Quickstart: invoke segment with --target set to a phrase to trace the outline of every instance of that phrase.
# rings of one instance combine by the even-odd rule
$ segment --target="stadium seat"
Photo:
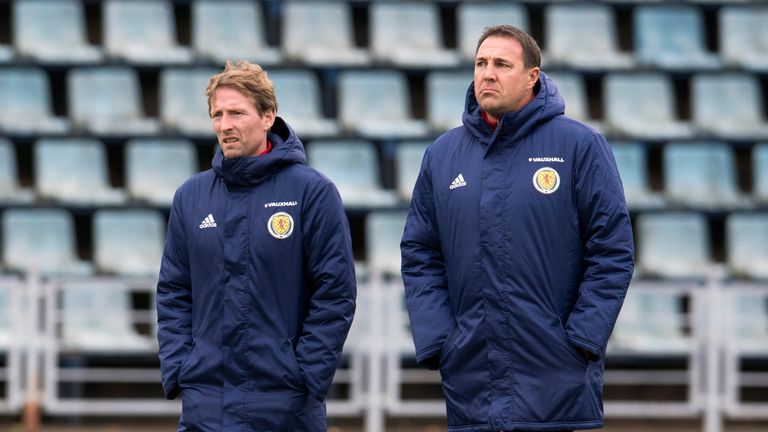
[[[616,136],[632,139],[681,139],[693,136],[694,130],[690,124],[677,119],[675,100],[675,94],[670,77],[662,73],[649,72],[645,73],[613,73],[606,76],[603,82],[603,95],[606,123],[606,129]]]
[[[646,66],[673,69],[687,69],[718,68],[720,64],[717,55],[706,51],[706,38],[703,17],[700,9],[693,5],[642,5],[636,8],[633,15],[635,54],[638,63]]]
[[[636,268],[640,276],[652,278],[677,279],[703,279],[706,275],[706,270],[711,263],[710,256],[710,238],[706,220],[704,214],[689,212],[665,212],[663,213],[643,213],[638,215],[636,223],[637,231],[637,264]]]
[[[32,322],[30,318],[29,303],[25,298],[25,286],[19,278],[7,275],[0,275],[0,359],[0,387],[2,391],[0,395],[0,412],[7,414],[14,414],[21,411],[24,399],[22,364],[23,354],[27,347],[24,338],[31,333]]]
[[[68,102],[69,114],[77,128],[93,134],[106,135],[132,135],[157,134],[160,130],[160,123],[158,119],[145,117],[143,107],[140,83],[136,70],[126,66],[101,66],[90,68],[76,68],[69,71],[67,78]]]
[[[33,66],[12,66],[0,69],[0,128],[7,134],[19,134],[23,135],[42,134],[61,134],[70,132],[71,126],[67,119],[55,117],[52,108],[51,88],[48,76],[44,70]]]
[[[180,46],[176,40],[176,30],[174,10],[170,1],[162,0],[108,0],[103,4],[102,28],[104,32],[104,47],[106,54],[114,59],[137,64],[185,64],[190,62],[193,58],[191,49]]]
[[[34,199],[32,191],[27,188],[22,188],[19,184],[16,154],[13,144],[5,138],[0,137],[0,204],[31,203]]]
[[[317,137],[326,137],[338,135],[340,131],[340,127],[337,121],[323,116],[321,87],[317,77],[311,70],[297,69],[290,70],[277,70],[268,74],[273,83],[278,102],[278,114],[293,128],[300,138]]]
[[[188,179],[198,172],[198,160],[195,146],[191,141],[181,138],[174,139],[150,138],[131,139],[126,143],[125,152],[125,174],[127,191],[131,199],[159,206],[170,207],[176,189]]]
[[[307,156],[310,165],[329,177],[335,184],[339,191],[345,207],[387,207],[396,204],[398,200],[396,192],[383,189],[379,177],[379,162],[375,146],[372,142],[355,140],[351,141],[314,140],[307,146]]]
[[[350,5],[345,1],[322,0],[324,1],[283,1],[282,50],[286,59],[311,65],[341,65],[348,66],[369,64],[371,60],[369,53],[365,49],[357,48],[355,44],[353,22]]]
[[[630,286],[612,335],[610,342],[609,354],[674,356],[687,354],[691,349],[694,342],[690,336],[685,334],[686,322],[682,299],[679,292],[661,287],[642,287]]]
[[[458,41],[459,53],[465,62],[474,63],[476,49],[479,38],[486,27],[502,24],[512,25],[529,32],[529,20],[527,10],[522,4],[502,2],[486,2],[480,3],[460,2],[457,9]]]
[[[768,214],[760,212],[739,212],[728,215],[726,222],[726,259],[729,272],[734,275],[742,278],[764,280],[768,280]]]
[[[763,94],[757,77],[749,74],[735,72],[731,73],[724,72],[715,74],[695,74],[692,79],[692,112],[695,125],[704,132],[725,139],[764,139],[768,134],[768,126],[763,105]]]
[[[170,131],[190,136],[205,137],[215,137],[209,113],[207,99],[205,93],[210,77],[220,71],[210,68],[200,68],[196,67],[186,68],[169,67],[161,70],[159,74],[160,88],[160,119],[164,128]]]
[[[8,63],[12,61],[13,57],[14,57],[12,48],[9,46],[4,44],[0,44],[0,63]]]
[[[734,151],[728,144],[720,142],[673,142],[666,145],[663,150],[663,165],[664,191],[669,205],[706,210],[718,210],[740,208],[750,206],[746,196],[738,190]]]
[[[197,0],[192,3],[192,44],[198,56],[208,61],[223,65],[228,60],[247,60],[263,65],[275,64],[281,61],[281,55],[279,50],[268,45],[266,41],[265,20],[259,2],[231,0]]]
[[[759,205],[763,206],[768,205],[768,141],[755,145],[752,151],[752,173],[753,177],[752,190],[752,195],[755,202]]]
[[[403,201],[410,202],[415,184],[418,176],[425,151],[431,142],[429,141],[404,141],[397,144],[395,152],[395,167],[397,175],[397,191]]]
[[[602,130],[604,127],[598,119],[592,118],[589,112],[589,101],[588,94],[584,77],[580,74],[576,72],[562,71],[551,72],[546,75],[553,80],[565,102],[565,114],[574,119],[586,123],[595,129]]]
[[[83,279],[64,282],[60,289],[61,302],[60,319],[62,331],[61,348],[70,352],[116,354],[130,352],[149,352],[156,350],[154,341],[148,337],[140,335],[134,328],[131,315],[132,309],[129,286],[115,279]]]
[[[642,143],[636,142],[612,142],[612,149],[620,175],[624,189],[625,197],[628,205],[631,210],[639,210],[659,208],[664,206],[664,201],[661,194],[653,192],[650,187],[648,176],[647,154],[646,149]]]
[[[725,5],[718,11],[719,23],[719,44],[722,61],[727,65],[763,72],[768,71],[768,28],[765,24],[768,20],[768,7],[762,6],[748,7]]]
[[[140,276],[153,278],[157,277],[162,259],[165,235],[166,220],[160,211],[148,209],[137,209],[113,210],[101,209],[94,212],[92,225],[94,249],[94,264],[97,271],[108,274],[123,276]]]
[[[106,150],[102,142],[92,138],[42,138],[35,142],[34,149],[35,188],[39,198],[72,205],[104,205],[125,203],[126,197],[123,190],[112,188],[109,178]]]
[[[20,57],[27,58],[40,62],[63,63],[96,63],[103,61],[103,53],[100,48],[89,44],[87,40],[85,14],[80,0],[15,0],[13,4],[13,37],[15,46]]]
[[[457,52],[445,48],[442,39],[442,27],[438,5],[427,2],[416,3],[412,2],[373,2],[369,8],[370,19],[369,36],[370,44],[373,55],[377,61],[394,64],[399,67],[443,67],[456,66],[459,62],[459,57]]]
[[[568,4],[549,4],[544,11],[546,48],[543,53],[543,62],[547,67],[558,66],[566,66],[584,69],[623,68],[631,68],[634,64],[631,55],[621,52],[618,47],[617,23],[611,5],[594,3],[588,4],[574,3]]]
[[[87,275],[92,273],[92,266],[87,262],[80,260],[76,251],[75,228],[73,217],[70,213],[62,209],[7,209],[2,216],[2,255],[4,267],[12,271],[23,272],[31,271],[43,274]]]
[[[337,85],[339,119],[344,130],[373,138],[421,137],[428,133],[429,129],[425,121],[414,119],[410,107],[410,91],[406,77],[403,72],[392,70],[376,70],[368,71],[346,70],[339,73]]]
[[[365,221],[365,243],[368,269],[373,272],[379,272],[389,275],[400,276],[401,263],[400,240],[403,234],[407,213],[402,211],[375,211],[368,214]]]
[[[430,71],[426,77],[427,109],[427,116],[428,122],[433,131],[440,133],[462,125],[462,119],[468,88],[474,77],[471,70],[457,72],[441,71]]]

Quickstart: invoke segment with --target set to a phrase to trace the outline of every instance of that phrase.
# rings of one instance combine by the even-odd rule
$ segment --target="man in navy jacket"
[[[554,83],[540,69],[540,50],[531,36],[510,25],[487,28],[478,43],[473,82],[467,93],[463,125],[440,136],[426,151],[414,192],[402,242],[402,273],[418,363],[440,369],[447,408],[449,431],[561,431],[602,427],[602,387],[605,350],[633,272],[633,243],[630,221],[618,172],[609,145],[596,130],[564,116],[564,102]]]
[[[277,103],[271,81],[258,65],[241,62],[228,63],[224,71],[212,77],[206,90],[213,125],[220,147],[213,160],[213,169],[194,176],[177,190],[173,202],[157,292],[158,331],[163,389],[170,400],[180,394],[183,408],[178,431],[326,431],[325,397],[331,383],[354,312],[356,289],[349,227],[339,194],[331,181],[307,165],[303,145],[283,120],[276,116]]]

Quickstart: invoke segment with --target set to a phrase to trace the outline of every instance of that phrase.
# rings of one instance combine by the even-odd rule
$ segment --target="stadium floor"
[[[150,420],[128,419],[90,419],[79,422],[71,419],[46,419],[39,432],[167,432],[174,431],[176,423],[174,419]],[[696,421],[680,421],[624,420],[608,419],[602,432],[702,432],[701,422]],[[398,420],[389,420],[387,424],[387,432],[442,432],[446,430],[445,424],[440,420],[410,420],[400,419]],[[722,432],[768,432],[768,421],[762,422],[728,422]],[[362,432],[362,420],[341,420],[333,419],[330,423],[328,432]],[[25,432],[24,426],[14,420],[0,420],[0,431],[15,432]]]

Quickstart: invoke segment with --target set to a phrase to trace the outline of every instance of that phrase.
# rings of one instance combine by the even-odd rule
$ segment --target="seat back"
[[[427,117],[431,127],[437,131],[442,132],[462,125],[462,117],[468,88],[472,80],[472,71],[450,72],[433,71],[426,76],[427,98]]]
[[[698,213],[676,212],[666,213],[642,213],[637,218],[637,231],[638,235],[637,246],[638,266],[642,272],[649,276],[673,279],[681,278],[692,279],[699,279],[705,277],[705,272],[710,263],[710,240],[708,226],[703,214]]]
[[[685,142],[677,143],[673,142],[666,145],[663,150],[664,189],[670,203],[688,206],[706,208],[726,208],[738,204],[740,194],[736,183],[735,160],[732,148],[728,144],[720,142]]]
[[[365,225],[367,262],[370,270],[392,275],[399,275],[401,266],[400,240],[402,237],[407,216],[407,212],[397,211],[377,211],[367,214]]]
[[[217,70],[210,68],[165,68],[160,71],[160,118],[166,127],[188,134],[197,135],[203,134],[208,135],[213,135],[207,100],[205,93],[210,77],[217,73]]]
[[[430,143],[429,141],[407,141],[398,144],[395,153],[395,160],[397,176],[397,189],[401,198],[410,202],[413,190],[419,174],[422,161],[425,152]]]
[[[112,274],[123,275],[156,277],[159,271],[163,253],[166,221],[162,214],[155,210],[147,209],[136,209],[132,210],[97,210],[93,218],[94,261],[97,270]]]
[[[703,19],[699,8],[692,5],[641,5],[633,12],[634,28],[635,54],[639,61],[646,63],[667,66],[684,66],[695,67],[699,65],[701,57],[705,55],[705,35]]]
[[[525,31],[529,31],[529,20],[527,11],[523,5],[510,2],[485,2],[481,3],[461,2],[457,8],[458,44],[460,54],[466,61],[473,62],[479,37],[487,27],[503,24],[513,25]]]
[[[755,279],[768,279],[768,214],[763,213],[743,212],[729,215],[726,222],[726,240],[727,262],[728,268],[733,274],[743,277]]]
[[[178,187],[198,171],[198,164],[196,150],[193,143],[187,139],[166,139],[145,138],[129,140],[126,145],[125,153],[126,175],[126,184],[128,192],[132,198],[141,201],[147,201],[152,204],[166,206],[170,206],[175,192]]]

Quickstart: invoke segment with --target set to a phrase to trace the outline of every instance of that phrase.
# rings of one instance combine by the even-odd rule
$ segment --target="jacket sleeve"
[[[634,255],[632,229],[622,186],[611,149],[603,137],[595,133],[580,155],[575,173],[576,203],[578,208],[580,231],[583,247],[584,274],[580,285],[578,298],[565,326],[566,333],[574,346],[585,349],[597,358],[603,355],[623,302],[634,268]]]
[[[311,285],[311,295],[308,313],[303,323],[302,334],[297,343],[296,355],[311,397],[322,401],[330,388],[355,311],[356,283],[349,225],[340,196],[330,181],[321,181],[312,186],[307,196],[303,217],[303,237],[307,277]]]
[[[174,399],[180,391],[178,384],[178,373],[182,362],[191,349],[193,338],[191,326],[192,316],[192,301],[190,271],[180,207],[179,192],[176,192],[170,214],[166,239],[157,288],[156,304],[158,321],[157,335],[159,344],[159,353],[163,390],[167,399]]]
[[[402,262],[402,275],[404,283],[406,300],[416,352],[416,359],[419,365],[432,369],[438,369],[441,349],[444,341],[456,324],[455,319],[450,308],[445,262],[443,257],[435,211],[435,206],[429,167],[429,150],[425,155],[420,172],[415,185],[409,212],[401,244]]]

